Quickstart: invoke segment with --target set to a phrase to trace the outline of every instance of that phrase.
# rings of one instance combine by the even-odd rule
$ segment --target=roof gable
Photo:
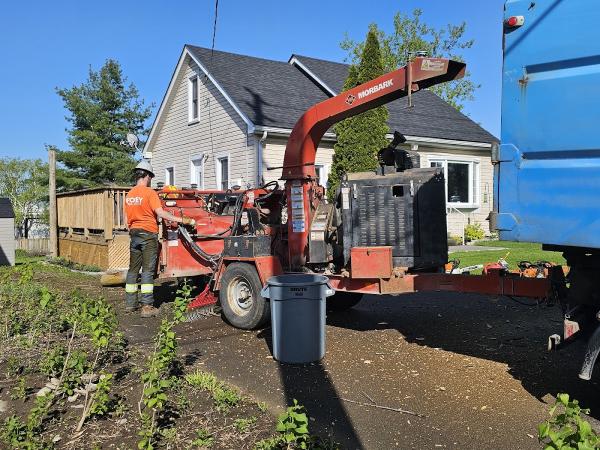
[[[191,46],[187,46],[193,56],[203,64],[253,124],[267,127],[292,128],[301,115],[314,104],[329,98],[324,92],[294,66],[283,62],[218,51],[213,52],[209,49]]]
[[[15,216],[13,208],[9,198],[0,198],[0,218],[14,218]]]

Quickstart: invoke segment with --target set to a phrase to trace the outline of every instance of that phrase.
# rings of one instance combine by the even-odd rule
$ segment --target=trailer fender
[[[220,284],[223,273],[228,265],[234,262],[246,262],[255,266],[262,284],[266,285],[267,281],[270,277],[283,274],[283,271],[281,263],[278,257],[274,256],[259,256],[255,257],[247,258],[242,257],[232,258],[223,258],[219,266],[215,275],[215,291],[220,290]]]

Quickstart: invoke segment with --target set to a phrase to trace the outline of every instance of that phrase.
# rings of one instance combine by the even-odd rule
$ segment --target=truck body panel
[[[534,1],[514,0],[506,2],[504,19],[514,16],[524,16],[523,26],[517,27],[504,26],[504,52],[501,145],[495,158],[495,187],[496,225],[502,240],[509,240],[600,249],[600,26],[600,2],[593,0],[558,0]]]

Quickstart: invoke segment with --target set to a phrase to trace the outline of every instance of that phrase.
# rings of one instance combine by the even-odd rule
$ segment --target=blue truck
[[[494,210],[490,217],[490,226],[498,231],[501,240],[543,243],[543,249],[562,251],[570,267],[568,292],[562,302],[565,324],[563,337],[553,335],[549,342],[550,346],[567,343],[579,336],[588,337],[588,346],[580,377],[589,380],[600,349],[600,284],[595,284],[600,275],[600,0],[510,0],[505,3],[503,43],[504,52],[501,143],[491,151],[494,168]]]

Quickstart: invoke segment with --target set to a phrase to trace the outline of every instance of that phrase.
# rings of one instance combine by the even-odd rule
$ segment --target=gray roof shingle
[[[301,115],[313,105],[328,98],[324,89],[293,65],[283,62],[218,51],[212,54],[210,49],[188,45],[189,51],[198,58],[237,105],[254,124],[282,128],[292,128]],[[489,143],[497,141],[495,137],[430,91],[424,90],[413,95],[414,107],[409,109],[406,98],[397,100],[388,104],[390,128],[411,136]],[[330,88],[340,93],[348,70],[349,65],[297,55],[293,55]]]
[[[209,72],[244,113],[254,124],[258,125],[291,129],[302,114],[314,104],[328,98],[317,86],[296,68],[284,62],[264,59],[218,51],[214,51],[212,59],[210,49],[191,46],[187,46],[191,53],[200,60]]]
[[[0,198],[0,218],[14,218],[15,216],[13,208],[9,198]]]
[[[397,130],[406,135],[425,137],[488,143],[498,141],[495,137],[472,120],[458,111],[429,90],[418,91],[413,96],[413,108],[408,108],[407,98],[402,98],[387,104],[389,112],[389,125],[392,130]],[[329,87],[339,93],[342,89],[348,72],[348,65],[299,55],[292,55],[297,59]]]

